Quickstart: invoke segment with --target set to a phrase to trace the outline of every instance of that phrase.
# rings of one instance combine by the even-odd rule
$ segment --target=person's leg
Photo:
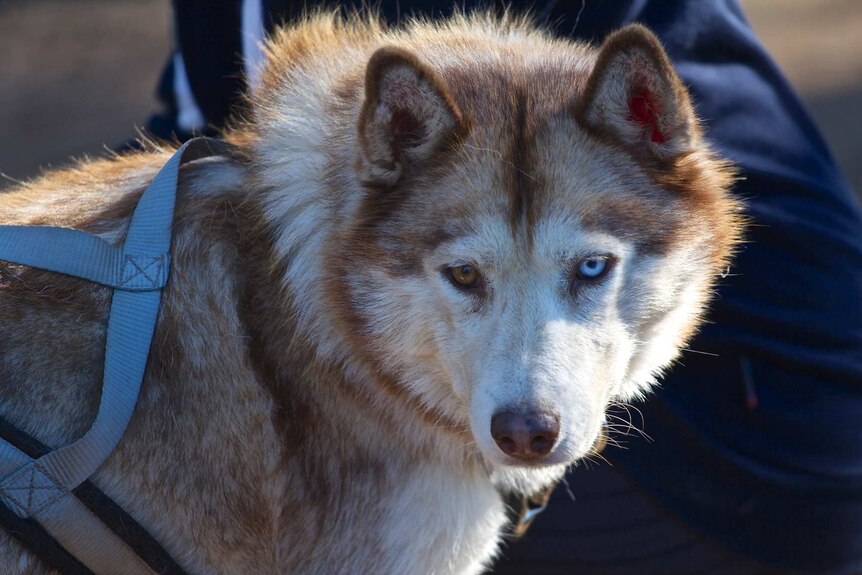
[[[571,573],[581,575],[645,575],[649,574],[674,575],[708,574],[713,575],[766,575],[770,570],[740,557],[723,548],[700,532],[686,525],[639,487],[622,472],[608,464],[595,462],[580,466],[568,474],[565,484],[559,485],[552,495],[548,508],[538,516],[524,537],[507,544],[492,571],[496,575],[546,575]]]

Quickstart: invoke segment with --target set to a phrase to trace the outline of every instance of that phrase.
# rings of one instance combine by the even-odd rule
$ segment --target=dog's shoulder
[[[107,319],[111,298],[111,289],[82,279],[0,260],[0,415],[50,446],[61,445],[81,435],[93,420],[99,401]],[[0,224],[73,228],[91,233],[116,246],[124,240],[130,217],[143,191],[170,156],[169,151],[154,150],[101,160],[85,161],[65,170],[53,171],[0,194]],[[172,257],[186,270],[201,262],[197,254],[212,254],[214,246],[230,241],[226,234],[215,230],[234,227],[217,208],[236,200],[223,197],[238,193],[237,169],[226,160],[215,160],[205,167],[199,162],[190,165],[181,172],[176,209],[177,218],[174,251],[181,255]],[[193,241],[187,236],[205,226],[210,233]]]
[[[279,446],[270,424],[271,398],[250,366],[247,339],[238,308],[244,282],[240,243],[249,231],[242,221],[246,212],[243,167],[234,157],[215,157],[187,164],[180,172],[171,251],[171,274],[163,295],[142,389],[132,420],[119,446],[91,480],[166,544],[168,552],[188,554],[189,563],[206,572],[217,568],[211,561],[231,555],[238,566],[257,551],[241,552],[224,544],[224,536],[238,542],[254,532],[267,544],[274,528],[274,502],[278,496]],[[112,290],[84,280],[0,261],[0,416],[51,447],[65,445],[84,433],[95,417],[101,393],[105,338]],[[84,163],[68,170],[54,172],[0,195],[0,224],[67,226],[92,233],[117,246],[123,241],[131,214],[144,190],[170,155],[167,150]],[[208,521],[225,527],[221,530],[201,527]],[[261,450],[246,449],[250,437]],[[180,521],[180,517],[198,517],[197,521]]]

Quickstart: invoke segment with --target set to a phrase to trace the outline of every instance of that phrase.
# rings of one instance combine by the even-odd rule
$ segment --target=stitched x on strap
[[[90,429],[77,441],[33,460],[7,442],[0,441],[0,500],[21,517],[33,517],[85,565],[97,573],[151,573],[135,555],[98,547],[99,539],[106,536],[80,508],[80,504],[70,492],[94,473],[120,441],[130,420],[139,392],[158,313],[161,291],[168,279],[171,231],[180,164],[224,151],[226,144],[200,137],[183,145],[164,166],[143,194],[132,216],[125,243],[120,249],[78,230],[44,227],[0,226],[0,259],[84,278],[114,288],[107,331],[103,387],[98,413]]]
[[[75,276],[118,289],[129,291],[144,291],[161,289],[167,281],[169,262],[167,253],[151,254],[135,254],[109,244],[100,238],[75,229],[39,226],[0,226],[0,256],[4,260]]]

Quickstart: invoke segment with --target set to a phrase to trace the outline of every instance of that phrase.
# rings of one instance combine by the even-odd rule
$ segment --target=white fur
[[[506,516],[500,497],[484,473],[459,475],[436,466],[426,465],[407,471],[403,486],[388,500],[380,503],[386,507],[387,515],[383,526],[385,547],[401,551],[386,553],[398,561],[387,565],[386,573],[415,573],[440,574],[455,573],[467,575],[480,573],[487,566],[497,549],[499,533],[506,523]],[[405,549],[414,549],[406,554]]]

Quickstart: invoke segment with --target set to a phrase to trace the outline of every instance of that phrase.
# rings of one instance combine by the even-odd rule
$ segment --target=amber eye
[[[480,275],[477,269],[471,265],[467,264],[447,268],[448,275],[453,283],[460,288],[472,288],[478,286],[480,279]]]

